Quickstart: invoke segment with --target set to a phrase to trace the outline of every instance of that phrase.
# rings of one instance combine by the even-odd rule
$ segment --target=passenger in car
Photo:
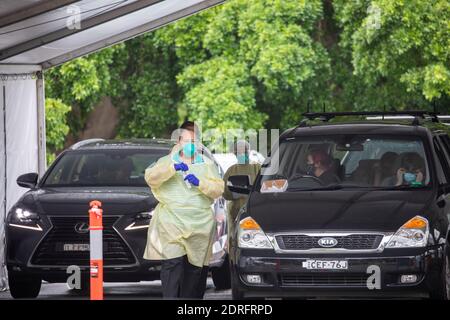
[[[340,183],[339,179],[333,171],[333,160],[325,151],[321,150],[312,150],[307,158],[307,165],[309,173],[318,178],[325,185],[333,184],[336,183]]]
[[[395,152],[389,151],[384,153],[380,159],[379,163],[374,166],[374,186],[378,186],[382,185],[383,181],[387,178],[394,176],[396,173],[397,163],[400,156]]]
[[[400,155],[401,159],[401,163],[395,175],[387,178],[383,181],[382,185],[387,186],[415,185],[423,185],[425,178],[425,171],[424,173],[425,164],[424,159],[420,155],[415,152],[408,152]]]

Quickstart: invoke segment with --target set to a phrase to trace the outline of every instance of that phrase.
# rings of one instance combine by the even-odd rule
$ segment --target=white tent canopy
[[[4,221],[6,214],[13,204],[26,190],[17,186],[15,182],[19,175],[28,172],[38,172],[41,177],[46,168],[45,136],[44,78],[41,71],[156,29],[172,22],[223,2],[226,0],[32,0],[0,0],[0,7],[0,234],[0,290],[6,286],[4,268]]]
[[[1,0],[0,5],[0,64],[35,64],[40,65],[45,69],[65,62],[86,54],[150,31],[224,1],[224,0],[85,0],[78,1],[62,0],[21,0]],[[80,22],[79,29],[72,23],[76,17],[75,13],[79,13]],[[21,20],[13,19],[17,15]]]

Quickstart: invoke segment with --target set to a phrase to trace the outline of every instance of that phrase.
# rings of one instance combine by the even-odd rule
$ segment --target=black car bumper
[[[73,232],[73,226],[79,221],[87,221],[87,217],[56,217],[51,220],[44,215],[41,223],[42,231],[32,230],[14,227],[7,225],[6,230],[7,241],[6,246],[6,261],[8,272],[20,273],[26,275],[31,274],[39,276],[44,280],[51,282],[65,282],[70,275],[67,271],[68,266],[78,266],[83,276],[87,276],[89,272],[89,252],[65,252],[61,249],[61,245],[75,243],[89,243],[89,234],[77,234]],[[109,282],[122,281],[126,282],[159,279],[160,261],[142,259],[147,237],[147,229],[141,229],[129,231],[125,231],[126,226],[132,223],[132,219],[126,216],[118,217],[106,217],[104,219],[103,242],[104,281]]]
[[[411,249],[398,251],[391,249],[380,254],[356,255],[296,255],[276,254],[270,250],[239,250],[235,254],[236,259],[232,262],[233,282],[242,297],[318,297],[322,296],[331,297],[428,297],[429,292],[439,278],[442,255],[441,249]],[[323,260],[343,260],[348,261],[348,270],[314,270],[308,269],[302,264],[310,259]],[[405,284],[400,281],[402,275],[417,275],[417,282]],[[247,278],[248,275],[258,275],[263,283],[250,283]],[[370,278],[371,290],[368,286],[368,280],[378,266],[379,270],[379,280],[378,284],[374,277]]]

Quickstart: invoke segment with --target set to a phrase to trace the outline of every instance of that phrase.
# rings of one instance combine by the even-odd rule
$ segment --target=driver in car
[[[307,175],[313,176],[317,178],[321,181],[323,185],[328,185],[332,184],[339,183],[339,179],[338,178],[333,171],[333,160],[325,151],[321,150],[312,150],[307,157]]]

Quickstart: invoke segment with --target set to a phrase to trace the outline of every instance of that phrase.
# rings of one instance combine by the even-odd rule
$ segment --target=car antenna
[[[298,127],[304,127],[306,126],[308,122],[308,118],[306,116],[306,118],[301,120],[300,125],[299,123]],[[311,111],[311,99],[308,99],[306,108],[306,112],[308,115]]]
[[[433,100],[433,107],[432,122],[438,123],[440,122],[439,119],[438,114],[439,114],[437,110],[437,105],[436,100]]]

